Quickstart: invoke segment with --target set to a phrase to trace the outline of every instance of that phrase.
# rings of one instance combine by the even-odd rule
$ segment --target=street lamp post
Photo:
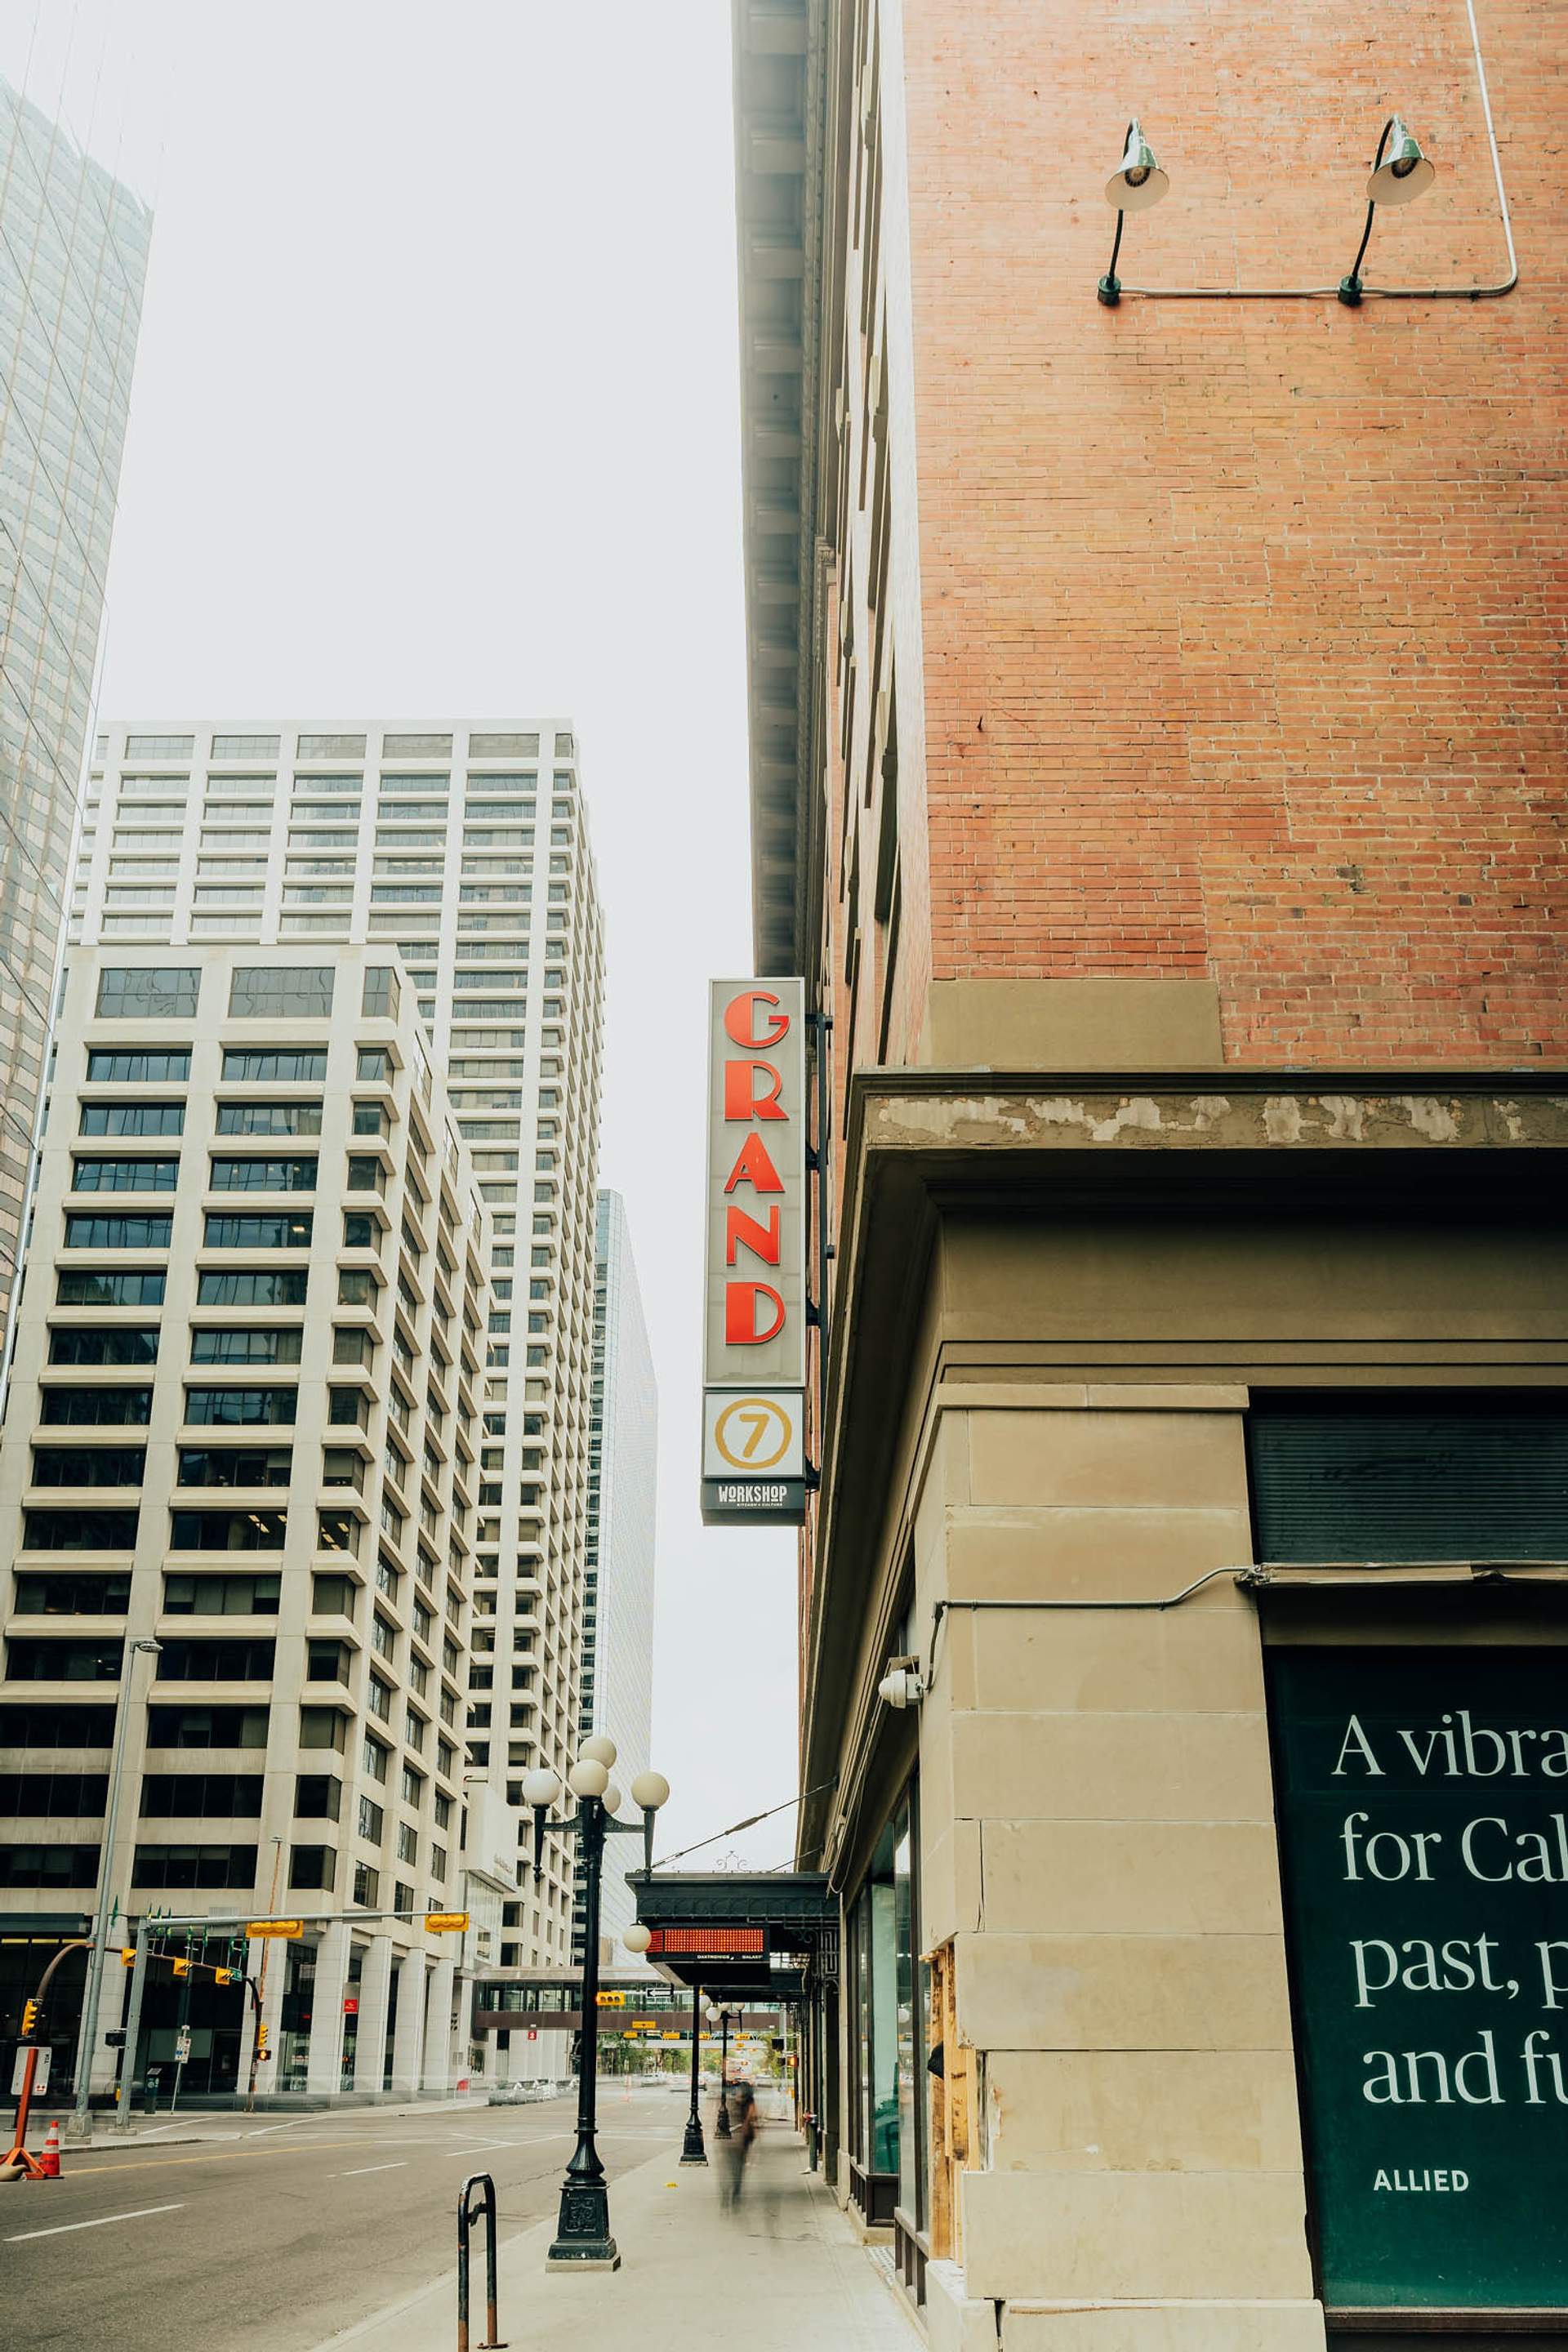
[[[690,2080],[690,2097],[679,2163],[683,2165],[706,2165],[707,2159],[700,2108],[700,2039],[702,2018],[702,2006],[700,1982],[692,1983]],[[642,1922],[636,1922],[625,1931],[622,1940],[628,1951],[639,1957],[647,1953],[652,1943],[651,1931]]]
[[[692,1989],[690,2094],[689,2110],[687,2120],[680,2159],[681,2164],[706,2164],[707,2160],[700,2110],[700,1988],[695,1982]]]
[[[111,1885],[121,1786],[123,1756],[132,1704],[132,1681],[137,1654],[159,1654],[162,1645],[151,1638],[133,1641],[129,1645],[118,1710],[107,1797],[103,1842],[96,1896],[94,1923],[76,2056],[73,2113],[68,2120],[66,2137],[71,2142],[90,2139],[90,2094],[111,1908]],[[129,2102],[133,2054],[129,2060],[121,2093],[122,2105]]]
[[[615,1833],[644,1835],[646,1864],[650,1871],[655,1815],[668,1795],[668,1784],[658,1773],[644,1772],[632,1783],[631,1793],[643,1816],[640,1824],[623,1823],[612,1818],[620,1795],[610,1788],[609,1770],[616,1753],[613,1741],[600,1736],[585,1742],[566,1782],[578,1805],[574,1821],[552,1825],[576,1836],[584,1875],[586,1913],[583,1977],[576,2143],[562,2184],[556,2236],[548,2252],[547,2268],[616,2269],[620,2260],[609,2225],[607,2181],[596,2147],[597,2000],[599,1985],[602,1869],[605,1839]],[[562,1791],[555,1774],[546,1769],[527,1774],[523,1787],[524,1801],[535,1810],[534,1877],[541,1875],[546,1816]]]
[[[727,2006],[716,2008],[710,2004],[708,2012],[710,2022],[717,2022],[721,2025],[721,2042],[720,2097],[714,2135],[720,2139],[729,2139],[732,2135],[727,2095],[728,2088],[727,2065],[728,2032],[731,2013]]]

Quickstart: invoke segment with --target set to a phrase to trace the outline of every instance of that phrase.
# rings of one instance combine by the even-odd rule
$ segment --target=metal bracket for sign
[[[816,1143],[807,1143],[806,1166],[816,1177],[817,1276],[816,1301],[807,1298],[806,1323],[818,1330],[816,1398],[818,1426],[825,1423],[828,1323],[828,1266],[836,1253],[829,1236],[829,1127],[831,1091],[828,1072],[828,1043],[834,1028],[833,1016],[824,1011],[805,1013],[805,1026],[816,1034]],[[820,1482],[808,1472],[808,1486],[814,1487]]]

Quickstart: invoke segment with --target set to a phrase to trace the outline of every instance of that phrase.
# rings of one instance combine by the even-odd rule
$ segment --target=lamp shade
[[[630,1793],[635,1804],[643,1811],[657,1811],[667,1801],[670,1793],[669,1782],[657,1771],[647,1770],[639,1774],[631,1783]]]
[[[616,1744],[605,1735],[597,1735],[584,1741],[579,1751],[580,1757],[604,1765],[607,1769],[615,1765],[617,1756]]]
[[[1401,117],[1394,115],[1388,128],[1383,158],[1367,179],[1365,194],[1374,203],[1384,205],[1408,204],[1432,185],[1436,174],[1435,168]]]
[[[561,1794],[561,1783],[555,1773],[548,1769],[541,1768],[528,1772],[523,1779],[522,1792],[524,1803],[531,1808],[547,1808],[555,1803]]]
[[[613,1815],[618,1812],[623,1798],[623,1793],[617,1784],[611,1780],[607,1784],[603,1793],[602,1801],[607,1812]]]
[[[1124,152],[1117,169],[1105,186],[1106,202],[1121,211],[1137,211],[1154,205],[1168,192],[1169,179],[1142,134],[1136,118],[1129,125]]]
[[[635,1922],[623,1932],[622,1941],[626,1950],[635,1954],[644,1954],[650,1948],[652,1938],[651,1929],[639,1922]]]
[[[608,1772],[604,1764],[593,1759],[584,1758],[574,1764],[568,1775],[567,1784],[573,1794],[581,1799],[597,1798],[602,1796],[608,1784]]]

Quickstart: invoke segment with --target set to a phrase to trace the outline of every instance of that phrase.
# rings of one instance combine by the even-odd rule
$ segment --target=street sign
[[[470,1923],[470,1916],[468,1912],[457,1913],[433,1913],[426,1915],[424,1924],[427,1931],[435,1933],[467,1932]]]
[[[176,2033],[175,2053],[176,2063],[182,2066],[188,2063],[191,2051],[191,2029],[187,2026],[181,2026]]]
[[[245,1931],[247,1937],[254,1938],[276,1937],[296,1939],[303,1937],[303,1923],[299,1920],[278,1919],[255,1921],[247,1924]]]
[[[37,2047],[32,2093],[36,2095],[47,2090],[52,2053],[49,2048]],[[12,2095],[19,2095],[23,2086],[23,2079],[29,2045],[21,2045],[16,2053],[11,2087]]]
[[[345,2016],[357,2016],[359,2010],[359,2000],[355,1997],[346,1997],[343,2001],[343,2012]]]

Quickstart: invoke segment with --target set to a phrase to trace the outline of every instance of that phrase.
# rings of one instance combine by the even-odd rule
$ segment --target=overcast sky
[[[704,1532],[697,1516],[705,982],[750,968],[729,0],[0,0],[0,70],[153,198],[156,218],[112,561],[100,711],[102,719],[496,721],[545,711],[574,716],[608,924],[608,1029],[601,1180],[625,1193],[656,1356],[662,1416],[654,1758],[674,1787],[659,1844],[669,1852],[796,1789],[794,1538],[781,1532]],[[775,1864],[789,1853],[791,1813],[698,1859]]]

